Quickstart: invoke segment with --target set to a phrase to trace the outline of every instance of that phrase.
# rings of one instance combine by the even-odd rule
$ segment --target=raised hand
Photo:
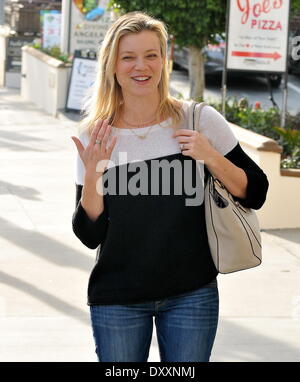
[[[78,138],[74,136],[71,137],[75,144],[79,155],[81,159],[85,166],[86,174],[92,175],[96,175],[96,173],[103,173],[105,170],[109,161],[117,140],[116,136],[113,137],[111,143],[109,147],[107,147],[108,140],[111,132],[111,125],[108,125],[108,119],[104,120],[99,119],[95,124],[90,139],[89,143],[86,148],[82,144]],[[100,141],[100,143],[96,142]]]

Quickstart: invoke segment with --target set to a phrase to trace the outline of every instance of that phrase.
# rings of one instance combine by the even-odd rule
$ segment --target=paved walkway
[[[73,175],[75,147],[70,137],[77,132],[75,123],[63,117],[56,119],[47,115],[32,104],[23,101],[16,90],[0,89],[0,194],[0,285],[0,361],[96,361],[86,298],[86,290],[89,274],[94,264],[96,252],[84,247],[74,235],[71,228],[71,218],[74,208],[74,180]],[[218,277],[220,290],[220,322],[211,361],[300,361],[300,229],[262,232],[264,253],[263,265],[258,268],[230,275]],[[160,361],[154,329],[149,361]]]

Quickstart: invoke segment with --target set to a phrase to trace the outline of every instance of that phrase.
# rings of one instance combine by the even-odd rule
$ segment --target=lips
[[[151,78],[151,76],[135,76],[137,77],[132,77],[133,80],[138,83],[144,83],[148,82]]]

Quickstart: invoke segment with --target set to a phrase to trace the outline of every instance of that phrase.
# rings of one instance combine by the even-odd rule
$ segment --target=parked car
[[[204,66],[206,75],[221,74],[223,70],[224,57],[225,47],[225,41],[221,37],[217,36],[218,44],[209,44],[203,48],[202,52],[203,52],[205,60]],[[188,62],[189,50],[185,47],[181,49],[175,44],[174,49],[174,67],[178,66],[184,69],[188,70]],[[282,73],[270,73],[270,80],[273,88],[278,88],[281,83],[282,77]],[[229,75],[247,76],[251,75],[260,76],[266,77],[265,73],[253,72],[247,72],[228,70]]]

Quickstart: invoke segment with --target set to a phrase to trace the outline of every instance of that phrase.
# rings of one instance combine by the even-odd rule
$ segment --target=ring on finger
[[[180,144],[180,149],[183,150],[184,150],[185,146],[184,144]]]
[[[101,144],[101,140],[97,139],[95,140],[95,144]]]

